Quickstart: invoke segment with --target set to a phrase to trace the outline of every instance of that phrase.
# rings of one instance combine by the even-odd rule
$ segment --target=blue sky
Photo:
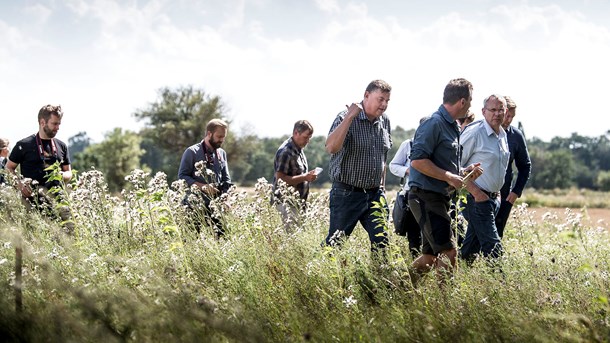
[[[46,1],[1,1],[0,8],[0,89],[4,111],[0,134],[9,138],[12,144],[37,130],[36,113],[43,104],[61,104],[66,112],[58,137],[65,140],[83,130],[98,142],[115,127],[137,131],[144,124],[136,121],[131,114],[156,100],[158,88],[192,85],[222,98],[234,131],[269,136],[289,134],[296,119],[310,119],[317,135],[326,135],[336,114],[348,103],[360,100],[368,82],[379,77],[394,86],[388,112],[393,126],[414,128],[422,116],[428,115],[440,105],[447,80],[463,76],[474,83],[473,111],[481,119],[482,98],[493,93],[511,95],[518,105],[516,121],[522,121],[527,136],[549,140],[555,136],[568,136],[573,132],[594,137],[610,131],[610,118],[601,102],[606,98],[610,76],[610,1],[414,1],[260,0],[168,1],[50,0]]]

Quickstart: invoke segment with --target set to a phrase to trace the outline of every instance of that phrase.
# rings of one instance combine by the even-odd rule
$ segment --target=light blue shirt
[[[504,184],[504,179],[510,156],[506,133],[502,127],[500,127],[499,135],[495,133],[492,127],[488,123],[483,119],[470,124],[465,128],[460,137],[460,141],[462,148],[462,167],[466,167],[471,164],[480,162],[483,173],[473,182],[481,189],[490,192],[499,192]]]
[[[410,161],[409,157],[411,150],[411,139],[404,141],[400,146],[394,157],[390,163],[389,168],[391,173],[401,178],[405,178],[403,190],[407,191],[409,190],[408,179],[408,172],[410,168]]]

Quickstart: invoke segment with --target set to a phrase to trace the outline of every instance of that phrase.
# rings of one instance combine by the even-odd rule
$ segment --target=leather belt
[[[440,194],[440,193],[423,189],[416,186],[411,186],[409,190],[415,193],[431,193]]]
[[[480,190],[487,195],[488,195],[489,198],[494,199],[498,197],[499,196],[499,192],[490,192],[483,189]]]
[[[379,187],[377,187],[366,189],[357,187],[341,182],[336,181],[332,183],[334,188],[335,188],[353,191],[354,192],[371,193],[375,193],[379,191]]]

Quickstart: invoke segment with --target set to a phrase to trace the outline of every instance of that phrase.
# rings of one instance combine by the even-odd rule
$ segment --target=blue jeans
[[[376,217],[373,213],[381,210],[373,208],[373,202],[379,202],[381,197],[385,198],[385,193],[381,190],[374,192],[366,192],[344,189],[333,187],[330,193],[330,220],[329,233],[325,240],[325,245],[341,245],[341,235],[349,237],[359,221],[369,235],[372,251],[383,249],[387,246],[388,238],[383,226],[378,223],[373,221]],[[386,203],[385,208],[387,214],[389,210]],[[389,218],[386,214],[386,223]]]
[[[499,257],[503,250],[500,238],[495,223],[495,217],[499,208],[499,202],[497,198],[481,202],[475,202],[474,197],[468,193],[467,202],[463,214],[468,223],[466,234],[461,250],[461,255],[464,259],[471,260],[478,254],[482,253],[483,256]]]

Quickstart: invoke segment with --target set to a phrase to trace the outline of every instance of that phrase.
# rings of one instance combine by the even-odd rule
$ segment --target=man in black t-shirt
[[[29,205],[40,205],[48,195],[47,191],[53,187],[61,185],[59,181],[48,181],[46,168],[57,162],[59,163],[61,177],[65,183],[70,181],[72,174],[67,145],[55,137],[59,129],[63,113],[60,106],[46,105],[41,108],[38,114],[39,132],[19,141],[12,150],[5,168],[13,174],[17,175],[16,167],[20,166],[20,173],[24,178],[18,178],[16,186],[22,193],[23,198],[27,200]],[[70,217],[60,211],[60,216],[65,221]]]

